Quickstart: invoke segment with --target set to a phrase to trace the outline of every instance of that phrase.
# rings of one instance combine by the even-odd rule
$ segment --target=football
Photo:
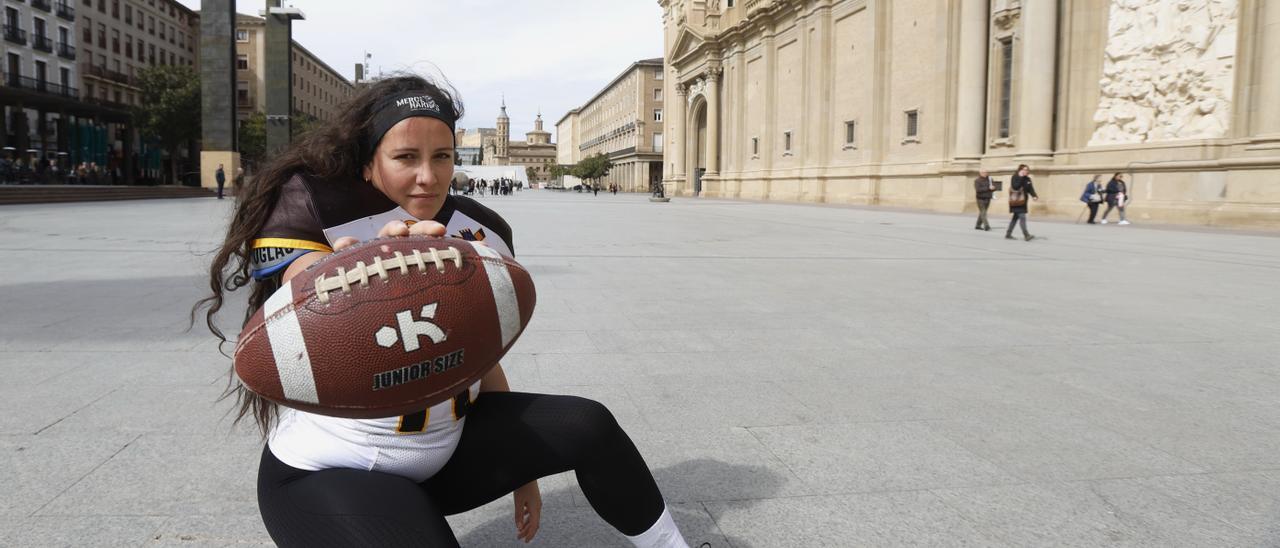
[[[413,236],[370,240],[342,250],[320,260],[282,285],[248,321],[238,339],[234,355],[234,370],[245,387],[271,401],[307,412],[346,418],[374,418],[410,414],[450,398],[483,377],[512,346],[531,318],[537,296],[530,274],[513,259],[476,242],[452,238]]]

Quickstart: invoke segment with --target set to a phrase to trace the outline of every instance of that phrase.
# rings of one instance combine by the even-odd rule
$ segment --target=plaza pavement
[[[687,539],[720,547],[879,546],[1278,546],[1280,535],[1280,236],[1030,221],[1034,242],[1002,240],[1003,213],[991,233],[975,232],[970,217],[838,207],[680,199],[653,205],[644,197],[526,191],[512,197],[484,197],[516,227],[516,250],[539,284],[535,320],[504,363],[513,388],[590,396],[608,405],[645,455]],[[194,199],[0,207],[0,536],[0,546],[234,546],[270,543],[257,515],[253,481],[261,442],[248,427],[231,428],[227,402],[217,402],[229,367],[205,329],[184,332],[187,309],[208,288],[204,271],[232,202]],[[536,546],[628,546],[594,514],[569,474],[543,480],[544,513]],[[508,498],[450,520],[464,546],[517,546]]]

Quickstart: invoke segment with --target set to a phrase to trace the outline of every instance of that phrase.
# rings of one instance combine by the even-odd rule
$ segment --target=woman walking
[[[1123,179],[1124,174],[1117,172],[1107,184],[1105,190],[1107,207],[1103,214],[1101,224],[1108,224],[1107,217],[1113,208],[1119,209],[1120,220],[1118,224],[1123,225],[1131,224],[1126,220],[1126,208],[1128,199],[1127,185]]]
[[[1080,200],[1088,206],[1090,213],[1087,224],[1096,224],[1095,220],[1099,206],[1102,201],[1102,195],[1103,187],[1099,182],[1101,175],[1094,175],[1092,179],[1086,186]]]
[[[1027,196],[1037,201],[1038,198],[1029,175],[1031,169],[1025,163],[1018,166],[1017,172],[1011,179],[1009,199],[1010,211],[1012,215],[1010,223],[1006,231],[1005,239],[1015,239],[1012,235],[1015,226],[1020,222],[1025,242],[1036,238],[1029,233],[1026,224],[1026,216],[1028,212],[1027,203]]]

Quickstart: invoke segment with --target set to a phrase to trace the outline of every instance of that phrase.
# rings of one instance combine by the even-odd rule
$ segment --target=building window
[[[248,56],[245,54],[237,54],[236,64],[237,70],[249,70]]]
[[[249,106],[249,81],[238,81],[237,83],[236,100],[237,106]]]
[[[914,140],[918,139],[918,131],[919,115],[918,110],[910,110],[905,112],[905,118],[906,138],[910,140]]]
[[[652,144],[654,152],[663,152],[663,134],[659,133],[655,133],[652,137]]]
[[[663,96],[662,94],[663,90],[659,88],[660,89],[654,89],[653,93],[653,97],[654,101],[661,101],[663,100]]]
[[[113,53],[120,54],[120,34],[118,30],[112,28],[112,49]]]
[[[1000,57],[1000,84],[998,100],[998,137],[1003,138],[1008,138],[1010,134],[1011,96],[1012,62],[1013,51],[1012,46],[1012,38],[1004,38],[999,41]]]
[[[91,20],[87,17],[83,17],[82,41],[88,44],[92,45],[92,25]]]
[[[654,78],[656,80],[663,80],[664,78],[664,72],[662,68],[660,68],[655,71]]]
[[[846,121],[844,125],[845,127],[845,144],[844,148],[848,149],[856,147],[856,128],[857,124],[856,121]]]
[[[663,114],[662,109],[653,109],[653,121],[659,122],[663,120],[662,116]]]
[[[133,21],[133,9],[131,5],[125,5],[125,23],[131,25],[132,25]]]
[[[759,153],[759,137],[751,137],[751,149],[753,157],[758,157]]]
[[[734,6],[734,0],[726,0],[726,7],[729,8],[733,8]]]
[[[106,50],[107,44],[106,37],[106,29],[105,24],[100,23],[97,25],[98,29],[98,47]]]
[[[792,132],[787,130],[784,134],[784,155],[789,155],[792,151]]]

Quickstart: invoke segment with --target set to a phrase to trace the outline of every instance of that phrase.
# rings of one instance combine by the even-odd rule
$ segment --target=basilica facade
[[[1280,2],[1248,0],[658,0],[664,11],[666,88],[664,187],[675,195],[894,206],[957,212],[974,208],[972,180],[980,168],[1006,181],[1018,164],[1029,164],[1041,198],[1031,212],[1072,218],[1081,211],[1081,188],[1095,175],[1125,174],[1130,182],[1131,220],[1280,228]]]

